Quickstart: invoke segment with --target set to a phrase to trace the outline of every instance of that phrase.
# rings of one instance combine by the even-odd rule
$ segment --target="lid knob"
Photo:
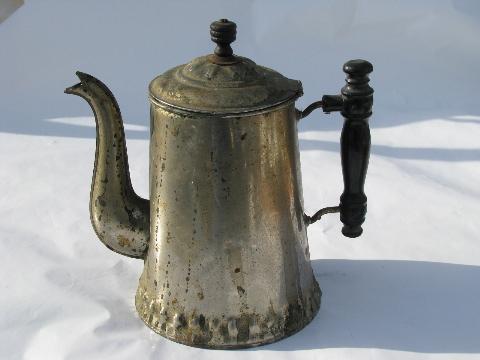
[[[211,40],[217,44],[214,53],[216,56],[225,59],[233,59],[233,51],[230,45],[236,38],[236,24],[233,22],[226,19],[220,19],[220,20],[212,22],[210,26],[210,30]]]

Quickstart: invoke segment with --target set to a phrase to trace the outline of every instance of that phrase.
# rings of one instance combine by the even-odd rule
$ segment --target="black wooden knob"
[[[220,19],[220,20],[212,22],[210,26],[210,30],[211,40],[217,44],[217,46],[214,51],[215,55],[225,58],[226,57],[230,57],[233,55],[233,51],[230,45],[236,38],[236,24],[233,22],[226,19]]]
[[[345,63],[343,67],[343,71],[348,74],[355,77],[356,76],[363,76],[367,75],[373,71],[373,65],[369,62],[365,60],[357,59],[355,60],[351,60]]]

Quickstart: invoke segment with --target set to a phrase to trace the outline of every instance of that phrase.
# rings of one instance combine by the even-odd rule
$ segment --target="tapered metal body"
[[[109,89],[93,76],[77,71],[81,82],[64,91],[86,99],[94,111],[97,127],[97,142],[90,200],[91,221],[96,234],[108,248],[123,255],[143,259],[144,266],[135,299],[135,305],[142,320],[156,332],[174,341],[193,346],[220,349],[248,347],[266,344],[295,333],[311,321],[319,309],[321,292],[312,271],[306,228],[326,213],[340,212],[344,236],[358,237],[362,232],[367,200],[364,189],[370,146],[369,118],[373,101],[373,89],[368,85],[372,64],[362,60],[349,61],[344,66],[347,84],[339,95],[327,95],[302,111],[295,109],[295,100],[303,94],[301,82],[287,78],[275,71],[258,65],[249,59],[233,55],[230,44],[236,37],[236,25],[224,19],[211,24],[211,38],[218,45],[213,54],[200,57],[165,72],[150,83],[149,92],[151,111],[150,138],[150,200],[142,199],[134,191],[130,180],[124,129],[118,105]],[[323,208],[310,217],[304,213],[297,130],[297,122],[321,106],[325,112],[340,111],[345,119],[341,140],[342,166],[345,187],[338,206]]]
[[[317,312],[320,301],[320,292],[311,269],[304,216],[297,137],[297,121],[294,106],[290,103],[265,113],[236,117],[193,117],[172,113],[152,102],[150,157],[150,196],[151,240],[136,299],[136,305],[141,317],[152,329],[173,340],[184,343],[219,348],[250,346],[273,341],[297,331],[306,325]]]

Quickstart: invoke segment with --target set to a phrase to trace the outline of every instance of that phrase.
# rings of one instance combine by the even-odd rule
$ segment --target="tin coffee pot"
[[[95,161],[90,198],[91,222],[98,237],[110,249],[123,255],[145,260],[135,300],[136,308],[142,320],[154,331],[171,340],[192,346],[224,349],[257,346],[275,341],[297,332],[311,321],[319,309],[321,293],[311,267],[306,227],[327,213],[339,212],[345,236],[356,237],[361,234],[367,206],[364,185],[370,151],[370,134],[368,120],[371,114],[373,89],[368,85],[372,65],[368,61],[352,60],[343,65],[347,83],[338,95],[327,95],[302,111],[295,109],[295,102],[302,94],[302,84],[248,59],[234,54],[230,45],[236,38],[236,23],[223,19],[210,24],[211,39],[218,45],[213,54],[196,58],[187,64],[178,66],[155,78],[148,87],[151,109],[150,138],[150,200],[142,199],[134,191],[130,180],[124,131],[118,104],[107,87],[93,76],[77,72],[81,82],[64,91],[86,99],[95,114],[97,134]],[[339,111],[344,118],[341,140],[341,155],[344,189],[338,206],[324,208],[312,216],[304,214],[297,130],[297,122],[319,107],[326,113]]]

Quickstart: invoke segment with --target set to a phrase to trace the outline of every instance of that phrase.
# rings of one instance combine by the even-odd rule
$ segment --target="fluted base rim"
[[[272,313],[261,315],[244,315],[240,317],[218,318],[203,318],[192,313],[188,317],[180,313],[169,314],[169,310],[158,305],[155,299],[151,299],[145,290],[139,287],[135,300],[135,305],[138,313],[143,322],[156,333],[168,339],[181,344],[193,347],[212,349],[238,349],[254,347],[270,344],[290,336],[298,332],[311,322],[318,312],[321,304],[321,291],[315,279],[310,294],[301,299],[295,304],[291,304],[280,313]]]

